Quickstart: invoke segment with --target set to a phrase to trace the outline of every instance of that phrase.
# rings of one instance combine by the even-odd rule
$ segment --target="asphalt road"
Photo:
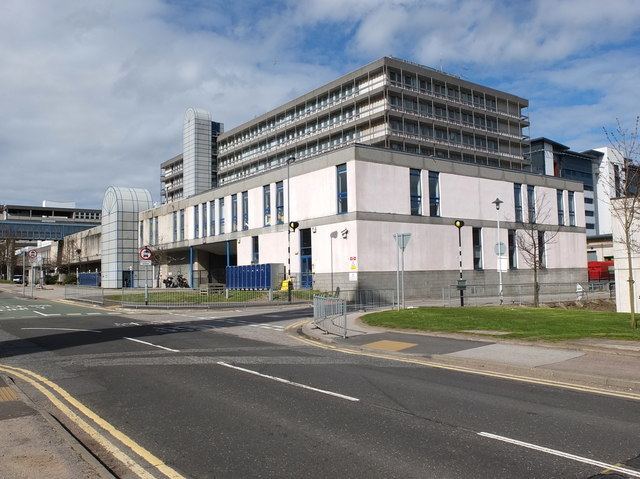
[[[309,310],[186,313],[179,315],[118,316],[107,312],[52,303],[40,309],[30,307],[47,302],[29,302],[0,293],[0,363],[24,367],[51,378],[105,419],[186,476],[202,478],[223,477],[490,478],[584,478],[597,476],[604,468],[585,463],[582,459],[614,464],[626,463],[640,455],[640,402],[418,366],[316,348],[288,337],[282,329],[289,321],[309,315]],[[18,303],[27,308],[11,312],[2,307]]]

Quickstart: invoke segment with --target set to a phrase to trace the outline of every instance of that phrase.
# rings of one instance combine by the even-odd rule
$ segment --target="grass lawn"
[[[374,326],[402,329],[412,329],[425,331],[458,332],[473,330],[484,330],[509,332],[499,337],[522,339],[555,341],[584,338],[599,338],[640,340],[640,329],[634,331],[630,327],[629,314],[605,311],[573,310],[542,308],[473,307],[453,308],[426,307],[399,311],[387,311],[368,314],[361,318],[365,323]]]
[[[160,291],[149,290],[148,296],[150,305],[157,304],[200,304],[211,303],[263,301],[268,302],[268,291],[230,291],[227,299],[224,293],[216,294],[202,294],[198,291],[179,289],[169,289]],[[117,302],[144,304],[145,299],[143,291],[129,293],[107,295],[105,299]],[[292,300],[311,300],[315,292],[307,290],[294,290],[292,293]],[[272,296],[274,301],[287,301],[287,292],[274,291]]]

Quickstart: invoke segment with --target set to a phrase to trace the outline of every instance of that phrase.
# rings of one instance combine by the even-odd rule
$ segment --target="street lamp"
[[[291,303],[292,299],[291,268],[291,229],[290,206],[290,164],[294,161],[296,157],[292,156],[287,159],[287,256],[288,254],[287,262],[287,277],[288,281],[287,285],[288,293],[288,302]]]
[[[330,268],[331,274],[331,289],[333,295],[334,289],[334,283],[333,250],[333,240],[337,238],[338,234],[337,230],[332,232],[330,234],[330,260],[331,270]]]
[[[460,302],[460,306],[463,307],[464,305],[464,291],[466,288],[466,283],[463,279],[462,258],[461,232],[461,229],[464,225],[464,221],[460,220],[455,220],[453,225],[457,228],[458,234],[459,258],[459,278],[457,288],[459,291]]]
[[[497,257],[497,266],[499,277],[499,297],[500,305],[504,304],[503,303],[503,295],[502,272],[502,253],[503,255],[502,246],[503,246],[500,240],[500,221],[499,214],[500,206],[504,202],[497,197],[492,203],[496,206],[497,230],[497,239],[495,249]]]

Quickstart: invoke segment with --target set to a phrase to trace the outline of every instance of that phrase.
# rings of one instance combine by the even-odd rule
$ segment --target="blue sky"
[[[43,199],[76,201],[80,206],[97,207],[108,184],[146,187],[159,198],[159,163],[180,151],[182,115],[188,106],[203,107],[230,128],[381,56],[390,55],[426,64],[530,99],[531,136],[546,136],[580,150],[607,145],[601,127],[612,125],[618,117],[629,126],[640,112],[640,2],[632,0],[526,1],[394,1],[372,0],[230,1],[94,0],[87,2],[64,0],[5,0],[0,3],[0,110],[4,114],[0,130],[0,203],[38,203]]]

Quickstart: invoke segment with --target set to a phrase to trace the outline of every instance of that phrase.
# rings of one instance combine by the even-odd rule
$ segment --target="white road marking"
[[[126,337],[122,338],[124,339],[140,343],[158,348],[173,352],[179,352],[179,350],[177,350],[158,345],[144,341],[132,338]]]
[[[42,316],[49,316],[48,314],[42,313],[38,311],[33,310],[32,312]]]
[[[25,330],[49,330],[70,331],[91,332],[100,333],[101,331],[87,329],[65,328],[43,327],[25,327],[20,329]]]
[[[66,316],[80,316],[84,313],[67,313]]]
[[[356,402],[361,401],[357,398],[353,397],[329,391],[316,388],[306,385],[300,383],[294,382],[281,378],[260,373],[259,372],[232,365],[225,362],[220,361],[216,363],[223,366],[241,371],[272,380],[290,385],[317,392],[329,395],[351,401]]]
[[[485,432],[479,432],[478,435],[521,446],[527,448],[539,451],[580,462],[618,472],[634,477],[640,478],[640,471],[635,470],[622,467],[572,454],[541,446]]]
[[[100,315],[103,313],[93,312],[89,312],[91,313],[86,313],[86,315]]]

